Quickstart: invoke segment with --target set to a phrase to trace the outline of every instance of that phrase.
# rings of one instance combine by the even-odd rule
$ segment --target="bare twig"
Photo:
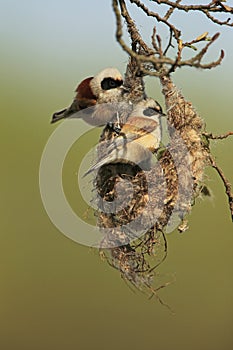
[[[168,51],[170,47],[174,48],[174,45],[172,43],[172,38],[173,38],[172,34],[173,34],[170,28],[170,33],[169,40],[168,44],[165,50],[164,51],[163,55],[166,56],[167,52]]]
[[[163,23],[171,29],[173,33],[175,38],[178,40],[181,34],[180,30],[179,30],[173,25],[169,22],[168,21],[165,17],[161,17],[158,13],[152,11],[142,3],[138,0],[130,0],[131,3],[133,3],[144,12],[147,16],[155,18],[158,22],[162,22]]]
[[[171,16],[176,8],[174,7],[170,7],[170,8],[167,12],[164,17],[164,19],[168,20]],[[177,6],[182,0],[177,0],[176,2]]]
[[[162,5],[167,5],[174,9],[183,11],[188,12],[192,11],[199,12],[203,13],[205,15],[212,21],[217,24],[222,25],[233,26],[233,23],[229,23],[229,18],[225,21],[221,21],[214,17],[209,14],[212,13],[221,13],[232,14],[233,12],[233,8],[229,6],[224,4],[220,1],[212,0],[209,4],[203,5],[199,4],[191,5],[186,5],[171,1],[167,0],[151,0],[159,5],[164,4]],[[132,2],[136,2],[134,1],[132,0]]]
[[[230,131],[226,133],[221,135],[214,135],[213,133],[209,133],[203,132],[203,135],[209,139],[215,140],[219,139],[217,140],[220,140],[228,138],[228,137],[233,135],[233,131]]]
[[[222,181],[224,185],[226,194],[228,198],[229,206],[231,214],[232,222],[233,220],[233,194],[231,189],[231,185],[229,181],[226,178],[222,170],[221,169],[216,163],[212,156],[209,157],[211,164],[211,166],[216,170]]]
[[[157,53],[159,52],[159,47],[157,43],[156,36],[156,27],[154,27],[153,30],[151,38],[152,40],[152,44]]]

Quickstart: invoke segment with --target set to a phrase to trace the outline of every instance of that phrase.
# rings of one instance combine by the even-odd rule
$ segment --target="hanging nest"
[[[167,254],[167,245],[165,235],[166,229],[171,223],[172,216],[177,215],[181,222],[179,228],[180,232],[186,230],[187,226],[185,216],[190,212],[195,199],[205,187],[204,183],[204,171],[206,166],[210,164],[210,153],[207,140],[203,135],[204,129],[204,123],[193,107],[191,103],[186,101],[180,92],[168,77],[162,77],[161,81],[166,107],[168,130],[170,137],[170,141],[166,148],[162,148],[153,156],[157,158],[156,164],[148,171],[142,170],[139,166],[128,162],[105,164],[99,170],[95,180],[95,185],[98,195],[98,226],[104,237],[101,244],[101,253],[113,267],[120,271],[123,278],[133,284],[137,289],[155,294],[157,290],[153,288],[153,281],[155,280],[156,268],[165,258]],[[101,137],[98,149],[100,158],[106,146],[119,135],[106,125]],[[145,96],[144,90],[141,99]]]

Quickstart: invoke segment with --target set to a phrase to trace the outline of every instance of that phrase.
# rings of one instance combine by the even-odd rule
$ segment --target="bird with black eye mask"
[[[51,123],[54,123],[58,121],[69,117],[76,118],[81,118],[91,125],[104,125],[113,120],[116,116],[116,103],[122,101],[125,90],[123,86],[123,79],[119,71],[115,68],[106,68],[93,77],[86,78],[79,84],[76,90],[76,95],[71,105],[67,108],[53,114]],[[81,111],[83,113],[76,113]]]

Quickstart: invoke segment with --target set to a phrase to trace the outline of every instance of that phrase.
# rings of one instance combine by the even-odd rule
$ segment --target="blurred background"
[[[78,244],[65,237],[51,222],[43,206],[40,196],[38,176],[41,156],[48,139],[57,126],[50,124],[51,113],[71,103],[77,82],[108,66],[116,66],[123,74],[127,63],[127,57],[115,41],[115,21],[111,8],[111,0],[104,1],[16,0],[2,1],[0,19],[1,53],[0,73],[1,77],[1,187],[0,304],[0,349],[44,349],[125,349],[158,348],[162,350],[173,349],[227,350],[233,347],[233,276],[233,230],[223,185],[213,170],[207,170],[208,184],[213,194],[212,199],[198,200],[189,218],[190,229],[182,235],[176,231],[168,235],[168,257],[159,269],[160,275],[176,275],[176,282],[161,291],[160,296],[175,312],[174,316],[154,299],[149,300],[139,293],[132,293],[118,273],[101,260],[96,250]],[[185,33],[185,40],[190,40],[206,31],[211,35],[220,30],[222,36],[211,49],[208,58],[214,60],[222,47],[226,51],[226,56],[221,66],[213,70],[204,72],[190,69],[183,69],[175,73],[174,80],[185,96],[192,102],[206,122],[207,130],[219,134],[233,129],[233,78],[232,28],[215,28],[202,17],[176,15],[175,19]],[[212,143],[212,151],[229,180],[233,183],[233,167],[232,156],[233,140],[229,139]],[[76,165],[68,159],[65,185],[70,202],[80,210],[76,176],[79,156],[77,152]],[[146,78],[148,94],[163,103],[159,85],[156,79]],[[138,11],[132,8],[142,32],[149,36],[151,32],[150,21],[140,16]],[[98,130],[94,141],[98,140]]]

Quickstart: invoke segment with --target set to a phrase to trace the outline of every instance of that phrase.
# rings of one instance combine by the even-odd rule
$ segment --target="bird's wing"
[[[152,148],[155,142],[154,137],[151,132],[155,130],[158,125],[158,123],[152,119],[140,117],[133,117],[135,118],[130,118],[129,123],[123,125],[121,130],[121,134],[110,143],[106,144],[106,148],[103,147],[104,151],[100,160],[91,167],[84,175],[85,176],[101,167],[103,165],[124,157],[127,153],[130,146],[134,147],[133,142],[136,148],[137,147],[136,143],[146,150]]]
[[[130,117],[127,121],[127,123],[122,126],[121,131],[118,137],[114,139],[112,143],[107,147],[108,153],[108,154],[116,148],[120,147],[124,147],[127,143],[134,141],[143,137],[151,133],[157,128],[158,124],[156,121],[150,118],[138,117]]]
[[[132,127],[132,131],[134,128],[138,132],[140,131],[141,134],[150,133],[154,131],[157,127],[158,126],[158,122],[151,118],[142,117],[134,116],[136,117],[131,116],[133,117],[129,117],[126,122],[126,127]]]

